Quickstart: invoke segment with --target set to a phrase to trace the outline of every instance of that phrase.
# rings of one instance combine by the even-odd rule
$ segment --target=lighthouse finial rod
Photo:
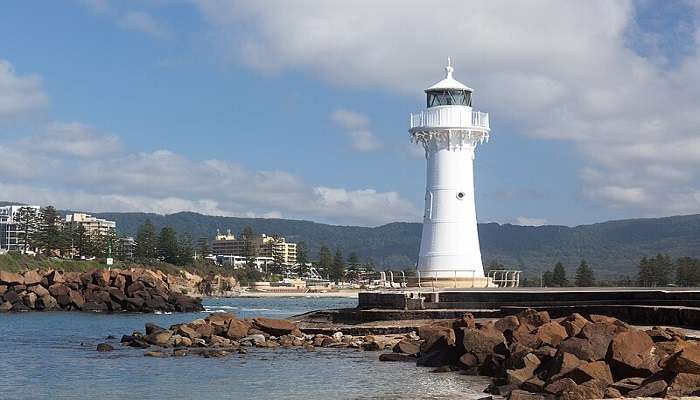
[[[447,65],[445,68],[447,78],[452,78],[452,73],[454,70],[454,69],[451,65],[451,59],[448,55],[447,61]]]

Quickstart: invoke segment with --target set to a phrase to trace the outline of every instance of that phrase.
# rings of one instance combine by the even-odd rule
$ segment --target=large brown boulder
[[[576,400],[599,399],[603,398],[605,393],[606,382],[595,379],[593,379],[578,385],[572,388],[568,388],[560,392],[558,398],[565,400]]]
[[[29,270],[24,273],[24,283],[26,286],[37,285],[42,281],[43,277],[38,271],[34,270]]]
[[[418,336],[425,341],[421,344],[417,362],[417,366],[439,367],[456,363],[459,356],[456,350],[456,338],[453,328],[438,324],[431,324],[422,326],[418,328]]]
[[[15,285],[24,285],[24,277],[18,273],[14,273],[6,271],[0,271],[0,283],[5,284],[10,286]]]
[[[558,380],[560,378],[586,362],[580,359],[574,355],[560,350],[549,365],[547,373],[548,378],[552,381]]]
[[[253,320],[253,323],[256,328],[273,336],[293,335],[299,337],[303,335],[295,324],[286,320],[281,320],[258,317]]]
[[[561,378],[563,379],[556,380],[549,384],[545,386],[544,391],[550,394],[557,395],[566,390],[570,390],[574,389],[577,385],[572,379],[568,378]]]
[[[51,295],[55,297],[63,295],[69,295],[70,289],[65,285],[61,283],[56,283],[47,288]]]
[[[700,391],[700,375],[696,374],[682,373],[678,373],[670,382],[666,394],[670,397],[678,397],[691,395]]]
[[[579,365],[566,375],[579,384],[583,383],[592,379],[596,379],[605,382],[609,385],[613,383],[613,379],[611,371],[608,365],[603,361],[595,361]]]
[[[34,292],[29,292],[22,296],[22,300],[24,304],[25,305],[29,308],[31,309],[35,309],[36,307],[36,302],[37,296]]]
[[[540,360],[533,354],[527,354],[522,360],[524,365],[522,368],[510,370],[507,370],[508,384],[521,385],[532,378],[536,369],[540,364]]]
[[[479,365],[483,364],[493,353],[496,346],[505,343],[505,339],[502,333],[494,327],[490,326],[479,329],[469,328],[462,328],[463,338],[463,347],[466,353],[469,353],[474,355],[478,361]]]
[[[415,356],[419,353],[420,349],[420,343],[419,341],[403,338],[394,346],[393,351],[397,353],[401,353]]]
[[[495,322],[495,327],[502,332],[508,331],[514,331],[519,327],[520,323],[517,316],[511,315],[500,319]]]
[[[612,340],[610,345],[609,362],[616,379],[639,376],[646,377],[658,371],[658,367],[659,357],[656,353],[656,349],[652,340],[645,332],[636,329],[618,333]]]
[[[48,286],[49,286],[55,283],[64,283],[65,281],[63,274],[61,272],[54,270],[50,270],[44,274],[44,276],[47,280],[47,282]]]
[[[237,340],[247,336],[251,325],[241,320],[233,319],[229,321],[228,328],[226,332],[226,337],[233,340]]]
[[[39,297],[50,294],[49,293],[49,291],[41,285],[35,285],[30,287],[29,286],[28,290],[34,293]]]
[[[556,322],[549,322],[544,324],[537,328],[536,332],[537,342],[537,346],[548,345],[553,347],[557,347],[561,342],[568,337],[567,331],[563,326]]]
[[[661,363],[663,368],[674,372],[683,373],[700,374],[700,344],[690,344]]]
[[[85,300],[81,293],[75,290],[70,290],[68,294],[71,303],[78,309],[82,309],[85,303]]]
[[[523,325],[530,331],[546,323],[550,322],[550,317],[547,311],[543,311],[539,312],[532,309],[528,309],[518,314],[517,313],[517,317],[521,325]]]
[[[36,302],[36,308],[39,310],[50,311],[58,308],[58,304],[56,299],[48,293],[43,296],[38,298]]]
[[[167,346],[173,334],[173,332],[169,330],[159,330],[161,331],[156,331],[146,336],[144,339],[147,343],[154,345],[163,347]]]
[[[559,323],[565,328],[568,336],[574,336],[578,335],[585,326],[591,322],[584,318],[581,314],[577,313],[573,313],[567,317]]]
[[[668,386],[667,382],[661,379],[657,379],[646,383],[642,385],[642,386],[627,393],[627,397],[651,397],[664,396],[665,393]]]

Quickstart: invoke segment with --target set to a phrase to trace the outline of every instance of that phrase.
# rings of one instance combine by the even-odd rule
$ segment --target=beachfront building
[[[72,229],[82,226],[88,235],[108,235],[116,230],[116,222],[95,217],[89,214],[83,213],[75,213],[65,216],[65,224]]]
[[[40,211],[40,207],[33,205],[9,205],[0,207],[0,253],[11,251],[16,251],[26,253],[31,253],[35,251],[29,244],[29,238],[36,227],[35,223],[38,218]]]
[[[472,98],[473,90],[453,78],[453,70],[449,58],[445,78],[425,90],[426,96],[426,109],[410,115],[410,136],[412,141],[424,147],[427,166],[424,217],[417,272],[422,279],[445,280],[450,285],[482,286],[490,284],[484,274],[480,250],[475,207],[473,163],[476,147],[490,138],[489,114],[472,110]]]
[[[250,238],[243,236],[236,237],[229,229],[225,235],[218,232],[214,240],[211,245],[213,255],[227,261],[224,263],[237,266],[244,264],[251,254],[255,256],[256,262],[260,266],[274,263],[278,263],[284,265],[296,265],[296,244],[287,242],[284,237],[276,236],[269,236],[265,234],[255,235]]]

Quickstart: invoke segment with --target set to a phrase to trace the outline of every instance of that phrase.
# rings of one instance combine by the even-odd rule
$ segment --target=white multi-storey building
[[[95,217],[89,214],[83,213],[75,213],[65,216],[65,224],[75,228],[78,226],[84,227],[86,232],[91,235],[107,235],[116,229],[116,222]]]
[[[427,109],[410,115],[410,132],[411,140],[424,146],[427,163],[424,221],[417,269],[424,279],[467,280],[488,284],[484,276],[478,236],[474,194],[473,161],[477,145],[488,140],[490,131],[488,114],[472,110],[472,96],[473,90],[453,78],[453,69],[448,59],[445,79],[426,89]]]
[[[27,242],[32,229],[33,223],[32,219],[37,220],[41,207],[32,205],[9,205],[0,207],[0,252],[14,251],[25,252],[32,252],[34,249],[29,248]]]

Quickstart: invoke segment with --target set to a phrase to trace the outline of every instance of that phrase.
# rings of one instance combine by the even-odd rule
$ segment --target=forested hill
[[[700,215],[624,220],[572,227],[558,226],[544,226],[536,227],[489,223],[479,225],[482,253],[485,264],[497,261],[510,267],[522,269],[532,274],[551,267],[560,259],[571,273],[583,257],[589,261],[599,277],[611,277],[636,274],[639,259],[659,253],[667,253],[673,257],[687,256],[700,257]],[[100,217],[116,220],[120,233],[134,235],[139,225],[149,217],[158,228],[169,224],[179,232],[190,232],[194,239],[202,236],[213,237],[217,229],[238,233],[248,224],[256,232],[272,234],[277,233],[292,241],[304,240],[310,246],[313,258],[322,243],[334,248],[339,247],[345,254],[355,250],[363,260],[370,257],[379,265],[387,267],[407,267],[415,264],[420,241],[421,225],[417,223],[393,223],[377,227],[337,226],[297,220],[218,217],[186,212],[166,216],[141,213],[100,213]]]

